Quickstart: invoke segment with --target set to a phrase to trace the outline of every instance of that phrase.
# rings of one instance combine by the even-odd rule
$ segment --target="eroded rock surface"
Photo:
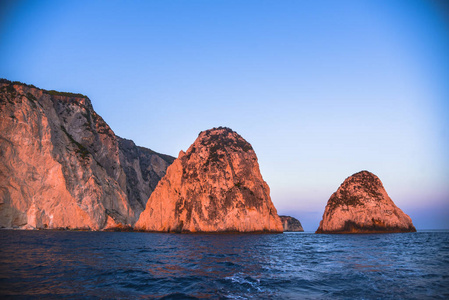
[[[322,220],[316,233],[367,233],[400,232],[412,232],[417,231],[413,225],[411,218],[395,205],[386,192],[379,178],[375,175],[367,171],[362,171],[347,178],[338,189],[329,199],[324,212]]]
[[[261,176],[256,155],[251,145],[235,132],[227,128],[220,127],[201,132],[196,140],[185,153],[181,151],[179,156],[167,170],[167,174],[159,183],[149,199],[145,210],[141,215],[135,226],[136,230],[167,232],[282,232],[282,225],[270,197],[270,191],[268,186]]]
[[[89,99],[84,95],[42,90],[31,86],[0,79],[0,227],[12,228],[63,228],[97,230],[116,227],[125,227],[133,225],[143,210],[149,196],[159,180],[165,174],[165,170],[174,158],[158,154],[148,149],[136,147],[133,142],[116,137],[113,131],[94,110]]]
[[[304,230],[299,220],[293,217],[289,216],[279,216],[281,220],[283,227],[283,231],[286,232],[303,232]]]
[[[136,146],[133,141],[116,136],[118,142],[120,163],[126,175],[126,192],[128,196],[128,200],[132,206],[138,208],[139,214],[145,209],[146,203],[149,197],[157,185],[160,179],[164,176],[169,165],[173,162],[175,158],[171,156],[158,153],[144,147]]]

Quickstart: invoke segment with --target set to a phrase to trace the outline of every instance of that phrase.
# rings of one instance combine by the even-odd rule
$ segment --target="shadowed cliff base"
[[[383,224],[380,224],[373,221],[373,225],[369,226],[361,226],[355,222],[351,221],[346,221],[343,228],[339,230],[331,231],[323,231],[319,228],[315,233],[320,234],[364,234],[387,233],[397,233],[416,232],[415,227],[411,226],[407,228],[401,227],[388,227]]]
[[[184,230],[178,231],[180,230],[169,229],[166,231],[158,231],[139,229],[123,230],[117,229],[119,230],[110,230],[111,231],[129,231],[145,233],[151,233],[174,234],[178,234],[201,235],[205,234],[228,235],[234,235],[239,234],[243,235],[252,234],[282,234],[283,232],[284,231],[273,230],[271,231],[267,230],[245,231],[232,230],[212,231],[192,231]],[[105,231],[109,231],[109,230],[105,230]]]

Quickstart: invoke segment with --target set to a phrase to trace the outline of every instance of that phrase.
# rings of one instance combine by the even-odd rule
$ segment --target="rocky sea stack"
[[[287,216],[279,216],[281,220],[283,227],[283,231],[286,232],[303,232],[304,230],[300,222],[300,221],[293,217]]]
[[[117,228],[124,229],[132,227],[145,207],[148,198],[169,165],[173,162],[174,158],[142,147],[138,147],[131,141],[117,137],[108,125],[94,110],[88,97],[78,94],[42,90],[31,85],[0,79],[0,228],[42,229],[73,229],[96,230]]]
[[[412,223],[411,218],[395,205],[386,192],[379,178],[375,175],[367,171],[362,171],[347,178],[338,189],[329,199],[324,212],[322,220],[316,233],[378,233],[401,232],[415,232],[416,230]]]
[[[283,232],[282,225],[270,197],[270,191],[268,186],[261,176],[256,155],[251,145],[235,132],[228,128],[221,127],[201,132],[196,140],[185,153],[181,151],[179,156],[167,170],[167,174],[158,184],[147,203],[146,209],[141,215],[135,226],[135,230],[165,232]]]

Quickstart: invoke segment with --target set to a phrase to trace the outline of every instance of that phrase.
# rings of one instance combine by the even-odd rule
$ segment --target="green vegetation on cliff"
[[[21,83],[23,82],[17,81],[12,81],[2,78],[0,78],[0,84],[19,85],[20,85],[41,90],[50,95],[59,96],[73,97],[80,98],[88,98],[87,96],[80,93],[61,92],[53,90],[49,90],[41,89],[31,84]]]

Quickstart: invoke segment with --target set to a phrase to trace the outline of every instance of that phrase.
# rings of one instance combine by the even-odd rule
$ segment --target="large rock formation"
[[[283,231],[286,232],[303,232],[304,230],[299,220],[290,216],[279,216],[281,220],[283,227]]]
[[[120,226],[132,226],[143,210],[149,196],[157,183],[165,174],[165,170],[174,159],[154,152],[148,149],[136,147],[133,142],[116,137],[113,131],[94,110],[89,99],[84,95],[42,90],[29,85],[4,80],[0,81],[0,227],[39,228],[63,228],[96,230]]]
[[[181,151],[179,156],[167,170],[167,174],[158,184],[147,203],[146,209],[141,215],[135,226],[135,230],[169,232],[282,232],[282,225],[275,208],[271,201],[269,187],[262,178],[260,173],[256,155],[251,145],[235,132],[227,128],[220,127],[201,132],[196,140],[185,153]]]
[[[325,209],[322,220],[316,233],[373,233],[396,232],[415,232],[416,230],[412,223],[411,218],[395,205],[388,195],[378,177],[367,171],[362,171],[347,178],[330,198]]]

